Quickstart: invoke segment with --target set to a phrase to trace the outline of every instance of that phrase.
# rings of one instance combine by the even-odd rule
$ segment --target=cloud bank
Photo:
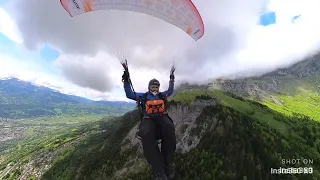
[[[177,68],[176,73],[177,81],[185,81],[193,83],[202,83],[209,79],[221,77],[239,77],[247,75],[260,75],[278,68],[290,65],[317,51],[320,46],[320,13],[318,9],[320,2],[316,0],[270,0],[267,9],[265,0],[245,0],[241,1],[229,0],[193,1],[202,16],[205,26],[205,34],[197,43],[177,27],[151,16],[129,12],[103,11],[95,12],[71,18],[57,1],[29,0],[16,0],[10,1],[6,10],[14,20],[18,28],[25,46],[30,49],[34,50],[45,44],[50,44],[63,54],[54,63],[54,67],[58,68],[66,78],[79,86],[93,89],[102,92],[110,91],[116,87],[122,86],[121,82],[122,68],[114,52],[119,52],[127,57],[135,88],[139,91],[145,91],[148,81],[153,78],[158,78],[164,86],[164,90],[169,79],[169,73],[171,65],[174,59]],[[265,26],[258,25],[263,8],[274,11],[277,17],[276,24]],[[291,18],[296,15],[301,15],[293,24]]]

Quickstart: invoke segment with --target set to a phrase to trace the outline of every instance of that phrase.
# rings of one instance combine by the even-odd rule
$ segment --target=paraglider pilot
[[[166,109],[166,102],[168,97],[173,93],[174,87],[174,72],[175,68],[173,67],[171,70],[170,76],[169,87],[167,91],[161,92],[159,90],[160,84],[158,80],[154,79],[150,80],[148,87],[148,91],[145,93],[139,93],[134,92],[131,88],[132,84],[130,82],[129,72],[125,71],[122,77],[124,84],[125,93],[127,98],[140,102],[142,109],[142,117],[139,129],[138,134],[141,138],[144,156],[151,167],[153,172],[153,176],[155,180],[163,180],[172,179],[174,175],[174,155],[176,148],[176,143],[175,128],[174,124],[172,120],[168,115]],[[161,152],[159,149],[157,140],[161,138]]]

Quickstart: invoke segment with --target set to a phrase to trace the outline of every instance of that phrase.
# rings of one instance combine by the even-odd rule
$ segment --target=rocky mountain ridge
[[[209,90],[218,89],[245,97],[254,99],[260,101],[268,99],[273,99],[275,95],[279,95],[283,94],[288,95],[295,95],[300,94],[302,89],[308,91],[312,91],[312,93],[320,93],[320,53],[315,55],[304,60],[294,64],[289,67],[285,68],[281,68],[257,77],[241,78],[235,79],[219,78],[214,80],[208,84],[204,85],[191,85],[187,83],[182,84],[176,89],[176,93],[177,92],[196,90]]]
[[[297,63],[287,68],[282,68],[258,77],[245,78],[233,80],[222,79],[218,79],[209,84],[209,89],[213,89],[216,88],[236,94],[247,97],[253,97],[258,100],[262,100],[271,96],[274,95],[284,94],[291,95],[299,94],[299,88],[312,91],[316,93],[320,93],[320,53],[307,59]]]

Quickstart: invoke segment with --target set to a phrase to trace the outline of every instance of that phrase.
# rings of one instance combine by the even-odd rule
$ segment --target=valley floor
[[[99,116],[84,116],[82,117],[66,117],[44,118],[21,120],[2,120],[0,123],[0,135],[1,139],[0,160],[1,167],[0,170],[0,179],[10,179],[14,177],[24,179],[35,177],[40,178],[44,172],[48,170],[56,157],[56,153],[70,146],[83,138],[87,134],[77,134],[77,128],[85,126],[89,123],[94,123],[102,118]],[[51,152],[49,151],[55,149],[55,151]]]

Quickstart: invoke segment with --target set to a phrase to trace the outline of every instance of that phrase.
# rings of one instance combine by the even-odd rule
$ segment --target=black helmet
[[[152,85],[156,85],[160,86],[160,82],[156,79],[155,78],[151,80],[150,79],[148,87],[150,87]]]

